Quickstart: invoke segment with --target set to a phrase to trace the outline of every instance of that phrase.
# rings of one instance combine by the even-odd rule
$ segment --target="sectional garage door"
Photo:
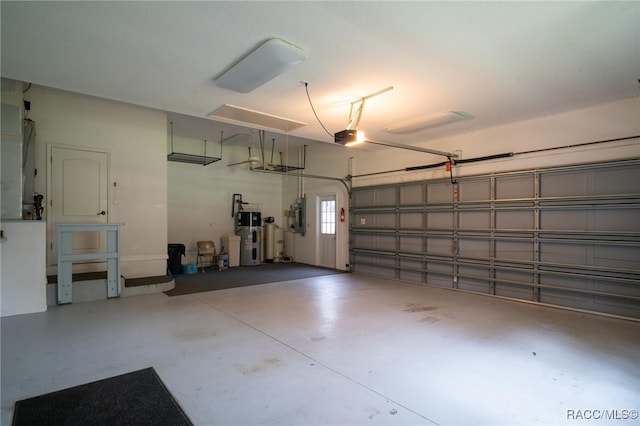
[[[353,272],[411,282],[635,318],[640,318],[640,160],[534,170],[459,178],[455,184],[446,179],[354,188],[352,195],[350,253]]]

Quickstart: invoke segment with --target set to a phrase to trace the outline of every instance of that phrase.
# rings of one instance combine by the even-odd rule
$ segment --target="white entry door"
[[[50,151],[50,169],[48,174],[50,185],[49,189],[47,222],[48,234],[48,265],[57,265],[57,246],[56,223],[108,223],[108,174],[109,156],[108,152],[73,148],[51,146]],[[98,232],[79,232],[73,234],[73,243],[74,253],[93,253],[105,250],[106,245],[105,236]]]
[[[335,195],[324,195],[318,197],[318,228],[319,232],[318,239],[319,243],[318,258],[318,264],[321,266],[335,269],[336,265],[336,199]]]

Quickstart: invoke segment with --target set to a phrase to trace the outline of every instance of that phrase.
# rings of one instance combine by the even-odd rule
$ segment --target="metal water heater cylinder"
[[[238,212],[236,219],[236,234],[241,237],[240,246],[240,264],[243,266],[260,265],[261,230],[261,212]]]
[[[266,222],[264,226],[265,238],[264,237],[265,261],[267,263],[274,263],[274,231],[275,225],[270,222]]]
[[[284,232],[283,228],[274,225],[274,262],[281,262],[282,258],[284,255]]]

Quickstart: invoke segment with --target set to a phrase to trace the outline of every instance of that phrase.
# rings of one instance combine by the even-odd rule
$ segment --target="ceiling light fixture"
[[[216,78],[215,83],[220,87],[243,93],[248,93],[270,80],[308,58],[305,52],[302,48],[279,38],[270,38]]]
[[[399,134],[410,133],[451,123],[472,118],[472,116],[463,112],[455,111],[444,111],[437,113],[401,122],[385,128],[385,131]]]

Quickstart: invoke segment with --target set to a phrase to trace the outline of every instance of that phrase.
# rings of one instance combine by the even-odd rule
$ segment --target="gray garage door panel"
[[[429,261],[425,262],[425,267],[428,272],[440,275],[447,276],[447,286],[451,287],[452,264],[446,259],[438,261],[438,260]]]
[[[627,194],[632,194],[637,192],[638,187],[640,187],[640,167],[630,166],[614,169],[610,169],[594,170],[594,189],[593,194],[598,195]]]
[[[500,210],[496,212],[496,228],[508,230],[530,230],[534,228],[534,221],[535,217],[534,212],[529,209],[527,210],[515,209],[517,210]]]
[[[491,213],[487,211],[459,211],[459,227],[462,229],[487,229],[491,227]]]
[[[444,288],[452,288],[451,278],[450,272],[441,274],[434,272],[429,272],[425,274],[426,283],[427,282],[432,286]]]
[[[359,274],[374,276],[382,278],[393,279],[397,279],[396,274],[393,268],[383,267],[374,265],[354,263],[353,270],[354,273],[361,273]]]
[[[460,237],[458,244],[458,256],[468,258],[480,258],[487,259],[492,256],[491,247],[491,242],[484,239],[476,238],[468,238]]]
[[[544,198],[547,197],[563,197],[581,195],[587,195],[588,183],[588,175],[583,171],[568,171],[566,172],[552,172],[542,175],[540,185],[540,196]]]
[[[423,263],[421,260],[407,259],[400,259],[399,279],[401,280],[411,282],[421,283],[424,279],[422,269],[423,271]]]
[[[486,201],[491,199],[491,181],[488,179],[477,179],[479,180],[462,181],[459,185],[459,200],[463,202],[480,201]]]
[[[353,192],[352,197],[352,201],[353,205],[357,205],[361,207],[374,206],[375,204],[374,200],[377,189],[360,189],[359,191]]]
[[[424,202],[424,188],[422,184],[415,184],[401,187],[399,191],[400,199],[399,204],[403,206],[406,205],[422,205]]]
[[[589,230],[590,217],[593,214],[589,211],[581,210],[554,210],[550,211],[544,211],[540,212],[540,228],[546,230],[561,230],[582,231]]]
[[[535,185],[534,187],[535,177],[533,174],[524,174],[520,175],[513,175],[499,176],[495,178],[496,192],[496,200],[502,200],[530,198],[534,197],[535,191]]]
[[[424,252],[423,236],[406,235],[402,235],[399,237],[400,245],[399,250],[403,253],[414,253],[419,254]]]
[[[495,295],[512,299],[516,299],[524,301],[532,301],[532,290],[529,288],[507,283],[497,283],[495,289]]]
[[[458,272],[459,275],[458,280],[458,289],[486,294],[492,293],[491,286],[491,272],[484,266],[478,266],[464,265],[459,267]]]
[[[633,222],[640,223],[640,213],[638,209],[626,208],[624,205],[618,208],[604,209],[595,210],[594,215],[594,230],[601,231],[626,231]]]
[[[418,228],[423,228],[423,212],[401,212],[399,215],[400,220],[399,223],[399,227],[407,229]]]
[[[427,238],[426,246],[427,248],[426,254],[431,255],[450,256],[454,249],[454,243],[452,238],[444,237],[434,237],[436,236]]]
[[[534,261],[534,254],[533,241],[518,241],[500,240],[495,243],[496,250],[495,253],[495,257],[502,260],[511,260]]]
[[[589,262],[590,257],[591,247],[586,245],[580,244],[542,243],[540,246],[541,250],[540,261],[555,264],[561,263],[564,264],[583,265]]]
[[[454,185],[447,179],[358,188],[353,188],[351,224],[351,263],[354,272],[541,303],[640,319],[640,159],[606,163],[577,165],[509,173],[462,177]]]
[[[430,229],[436,229],[449,230],[453,228],[454,224],[454,214],[449,211],[438,211],[434,212],[426,212],[426,227]]]
[[[391,252],[395,250],[396,246],[396,239],[394,235],[376,235],[374,243],[374,249],[379,250],[389,251]]]
[[[449,203],[453,202],[453,192],[452,185],[447,182],[436,182],[428,185],[427,184],[426,201],[428,204]]]
[[[593,249],[593,265],[602,267],[617,268],[632,270],[637,269],[640,262],[640,245],[630,246],[632,245],[623,246],[601,245],[596,245]]]
[[[375,248],[375,234],[366,234],[353,234],[351,243],[353,248],[367,249],[371,249]]]

